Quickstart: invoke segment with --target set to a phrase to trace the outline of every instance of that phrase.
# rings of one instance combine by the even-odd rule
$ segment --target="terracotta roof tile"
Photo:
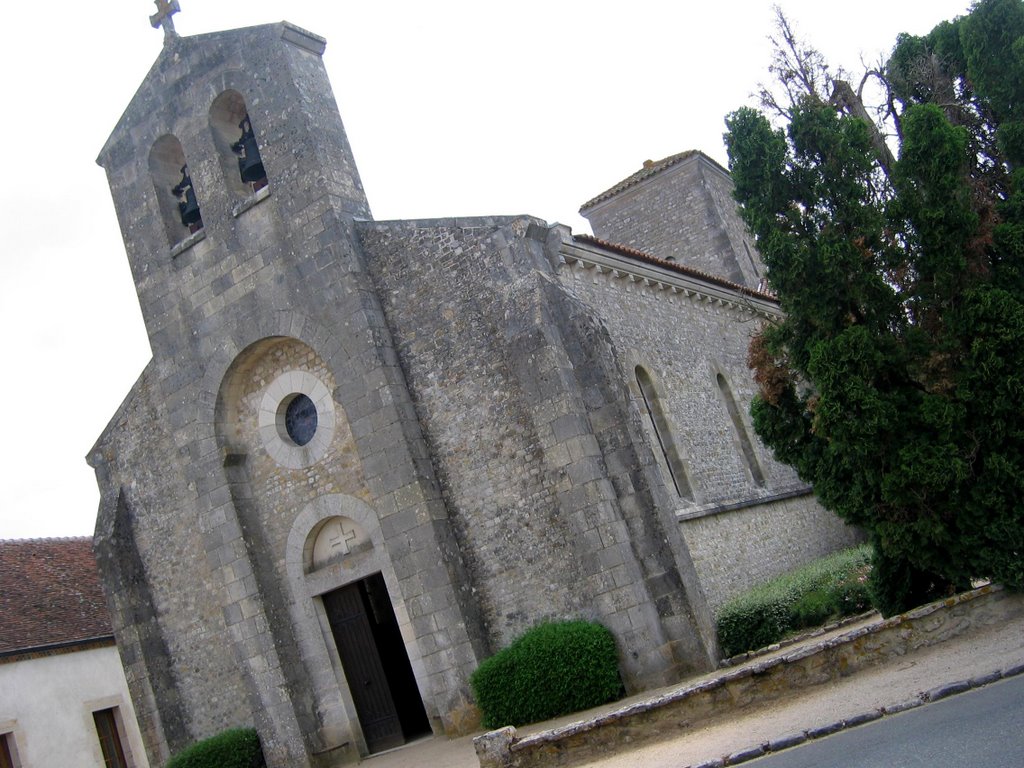
[[[777,297],[769,293],[752,289],[725,279],[684,265],[678,262],[663,259],[656,257],[634,248],[599,239],[590,235],[573,235],[573,240],[584,243],[589,243],[641,262],[658,266],[678,273],[683,274],[753,297],[778,304]]]
[[[581,213],[597,204],[618,194],[624,190],[639,183],[663,170],[695,156],[701,156],[717,167],[721,168],[720,164],[698,150],[689,150],[655,161],[649,160],[645,161],[641,169],[585,203],[580,208]]]
[[[101,586],[90,537],[44,539],[0,540],[0,654],[111,636],[112,630],[106,601]]]

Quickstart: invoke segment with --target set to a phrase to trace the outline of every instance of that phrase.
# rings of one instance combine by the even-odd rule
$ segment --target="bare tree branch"
[[[832,88],[833,75],[823,55],[816,49],[802,42],[799,38],[795,29],[779,6],[775,6],[775,33],[769,37],[773,49],[772,60],[769,68],[782,92],[776,92],[774,86],[760,84],[758,94],[762,107],[779,117],[790,118],[796,105],[809,98],[826,104]]]
[[[829,103],[841,112],[863,120],[869,127],[871,134],[871,141],[880,165],[887,176],[891,174],[895,159],[875,121],[869,115],[859,94],[854,92],[849,83],[845,80],[835,79],[833,83],[833,88]]]

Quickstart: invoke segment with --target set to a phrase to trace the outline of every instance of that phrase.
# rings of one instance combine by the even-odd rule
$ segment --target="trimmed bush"
[[[623,690],[619,674],[615,642],[610,632],[599,624],[583,621],[546,622],[528,631],[508,647],[483,662],[473,674],[470,682],[485,726],[491,728],[532,723],[600,705],[621,697]]]
[[[717,620],[718,638],[723,654],[727,657],[775,643],[796,630],[817,626],[842,617],[860,613],[871,608],[868,580],[872,550],[868,544],[828,556],[756,587],[726,603],[719,613]]]
[[[165,768],[264,768],[265,762],[257,732],[251,728],[236,728],[224,731],[214,736],[194,744],[170,759]]]

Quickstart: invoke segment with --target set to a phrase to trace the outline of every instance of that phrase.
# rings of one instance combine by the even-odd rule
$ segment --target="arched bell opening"
[[[175,136],[168,134],[157,139],[149,153],[149,168],[169,244],[174,245],[204,227],[199,200],[181,143]]]
[[[209,115],[210,125],[227,186],[237,198],[245,198],[265,187],[268,182],[256,133],[243,96],[237,91],[229,89],[220,94],[211,105]]]

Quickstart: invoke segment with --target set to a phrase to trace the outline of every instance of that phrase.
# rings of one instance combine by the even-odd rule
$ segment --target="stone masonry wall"
[[[335,403],[333,440],[320,460],[311,466],[292,468],[279,464],[263,447],[258,428],[258,415],[261,399],[268,383],[290,371],[307,371],[332,391],[335,387],[334,375],[314,350],[293,339],[281,339],[269,342],[246,358],[225,386],[226,402],[222,404],[223,412],[231,414],[232,424],[222,424],[223,429],[232,431],[230,450],[247,456],[247,474],[252,494],[248,501],[252,505],[253,525],[259,527],[259,538],[267,553],[277,582],[286,583],[288,578],[284,554],[296,512],[325,494],[344,493],[371,503],[372,499],[366,485],[362,466],[345,412]]]
[[[756,388],[745,362],[749,338],[757,329],[761,320],[744,308],[726,308],[695,293],[690,297],[631,280],[627,274],[565,266],[561,273],[563,283],[595,311],[611,334],[625,366],[622,375],[630,384],[634,397],[640,399],[633,369],[640,365],[648,372],[666,411],[671,432],[680,450],[694,490],[693,507],[767,496],[801,484],[792,469],[776,462],[755,437],[747,410]],[[715,379],[720,372],[730,387],[765,480],[764,488],[757,487],[738,447],[736,432]],[[679,498],[678,509],[691,506]]]
[[[709,605],[715,609],[739,591],[810,560],[859,541],[859,535],[820,507],[810,494],[791,496],[805,487],[792,469],[777,462],[755,436],[748,409],[756,388],[745,362],[748,339],[761,321],[740,302],[732,308],[694,292],[689,296],[629,277],[628,271],[588,268],[579,262],[561,267],[562,282],[594,310],[606,325],[625,365],[624,373],[641,413],[645,409],[634,375],[635,365],[646,369],[664,409],[668,427],[687,471],[693,493],[693,500],[673,494],[682,529]],[[765,484],[759,485],[747,464],[717,379],[719,373],[726,379],[736,401],[741,422],[751,444]],[[646,420],[652,452],[660,453],[657,437]],[[742,511],[716,512],[721,507],[745,506]],[[671,490],[673,481],[666,475],[665,484]],[[666,473],[665,461],[658,462],[661,472]],[[793,497],[772,502],[777,495]]]
[[[471,226],[456,226],[454,221],[420,227],[381,223],[362,231],[364,250],[372,254],[371,269],[386,303],[386,310],[442,483],[445,502],[455,516],[454,523],[486,626],[497,650],[540,618],[572,615],[586,608],[572,552],[571,532],[559,518],[526,400],[495,340],[502,337],[500,310],[507,272],[494,262],[493,238],[501,238],[499,223],[480,219]]]
[[[109,483],[96,534],[97,557],[107,585],[118,642],[150,759],[156,765],[195,739],[230,727],[254,724],[247,693],[236,664],[221,607],[223,596],[207,562],[196,508],[189,502],[196,492],[175,463],[167,459],[177,453],[170,434],[164,427],[166,416],[155,394],[147,371],[117,416],[117,428],[90,459]]]
[[[712,610],[716,612],[730,599],[753,587],[820,557],[863,542],[863,534],[815,502],[813,495],[807,494],[731,510],[721,511],[682,521],[681,527]]]
[[[647,467],[641,465],[608,339],[583,305],[573,301],[556,282],[542,242],[548,230],[531,219],[372,223],[360,226],[361,239],[426,437],[493,651],[544,618],[584,617],[602,620],[619,638],[627,687],[659,685],[679,675],[675,665],[701,670],[710,663],[711,630],[705,608],[688,602],[699,590],[667,505],[653,500]]]
[[[634,248],[662,259],[673,260],[690,267],[756,289],[765,271],[731,197],[731,183],[726,172],[701,154],[694,153],[688,157],[631,186],[583,211],[598,238]]]

